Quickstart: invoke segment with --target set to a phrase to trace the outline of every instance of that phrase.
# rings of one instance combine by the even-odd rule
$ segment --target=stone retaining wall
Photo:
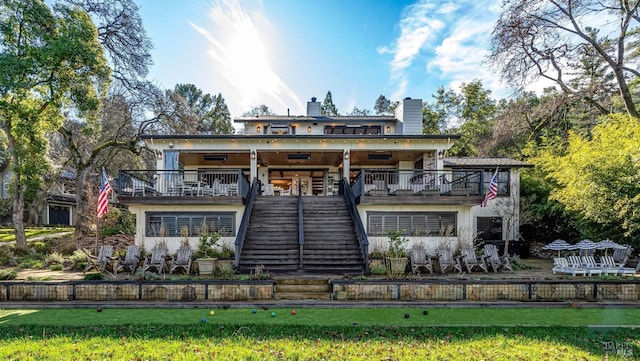
[[[624,281],[478,281],[423,282],[399,281],[353,281],[341,280],[333,282],[333,299],[343,301],[484,301],[536,301],[540,302],[551,301],[640,301],[640,281],[634,280]]]
[[[273,282],[212,281],[136,282],[110,282],[86,281],[82,282],[0,282],[0,301],[164,301],[196,302],[201,301],[247,301],[270,300],[273,296]]]
[[[337,280],[332,282],[332,299],[339,301],[474,301],[482,302],[505,301],[539,302],[560,301],[640,301],[640,280],[619,281],[452,281],[448,282],[400,281],[371,281]],[[112,301],[201,302],[262,301],[275,299],[273,281],[214,281],[84,281],[44,282],[6,281],[0,282],[0,308],[3,301]]]

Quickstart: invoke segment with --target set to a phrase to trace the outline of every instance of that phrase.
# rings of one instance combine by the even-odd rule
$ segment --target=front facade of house
[[[303,197],[352,197],[355,202],[357,213],[369,245],[368,252],[386,248],[385,230],[404,229],[411,242],[421,242],[430,250],[442,243],[469,242],[479,235],[487,239],[514,239],[518,233],[519,215],[519,169],[528,165],[511,159],[447,158],[446,152],[460,136],[454,135],[422,135],[422,100],[408,98],[401,101],[394,116],[347,116],[325,117],[320,115],[320,103],[314,99],[308,103],[306,116],[264,116],[235,119],[244,127],[244,134],[228,135],[179,135],[147,136],[143,139],[156,154],[156,170],[122,170],[118,178],[119,199],[137,218],[136,242],[150,250],[158,241],[166,242],[170,251],[175,251],[186,236],[194,247],[200,234],[207,231],[200,226],[206,223],[220,233],[228,246],[238,245],[238,236],[244,237],[243,222],[251,222],[244,213],[250,189],[257,188],[255,197]],[[498,198],[490,201],[487,207],[479,207],[496,167],[499,167]],[[270,221],[283,224],[292,221],[283,216]]]

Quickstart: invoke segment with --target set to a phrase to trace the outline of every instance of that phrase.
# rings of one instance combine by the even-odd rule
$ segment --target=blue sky
[[[484,63],[488,49],[489,37],[500,10],[500,0],[431,0],[409,1],[340,0],[136,0],[148,35],[154,44],[153,61],[149,77],[164,89],[172,88],[179,83],[192,83],[207,93],[223,95],[233,117],[238,117],[258,104],[265,104],[278,114],[286,114],[289,108],[292,115],[305,114],[307,101],[313,96],[322,102],[328,90],[332,92],[334,102],[342,114],[350,112],[355,106],[372,110],[377,97],[382,94],[393,100],[409,97],[431,101],[431,96],[439,86],[458,90],[461,84],[481,79],[485,87],[492,90],[494,97],[504,97],[508,92],[490,67]]]

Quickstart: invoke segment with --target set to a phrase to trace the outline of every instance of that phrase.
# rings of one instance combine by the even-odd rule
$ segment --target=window
[[[498,196],[510,196],[510,191],[509,186],[510,172],[507,168],[506,170],[498,170]],[[483,192],[480,194],[484,195],[488,189],[495,170],[485,170],[483,176]]]
[[[222,236],[235,236],[235,212],[150,212],[146,214],[146,236],[153,237],[163,236],[170,237],[177,237],[181,236],[181,230],[184,226],[188,228],[191,236],[195,237],[199,236],[205,225],[209,231],[215,230]]]
[[[367,212],[367,234],[371,236],[384,236],[387,230],[404,229],[407,231],[404,236],[456,236],[457,222],[457,212]]]
[[[325,126],[324,130],[324,134],[372,134],[377,135],[381,134],[381,126],[348,126],[344,125],[342,126]]]

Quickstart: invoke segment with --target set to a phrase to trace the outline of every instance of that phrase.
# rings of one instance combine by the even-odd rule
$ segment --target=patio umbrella
[[[607,250],[610,249],[625,249],[626,247],[616,243],[607,238],[598,242],[597,243],[597,249],[604,249],[605,251],[605,257],[607,254]]]
[[[576,249],[580,250],[580,255],[582,256],[589,255],[593,255],[593,253],[598,247],[596,243],[588,239],[583,239],[574,245],[575,249]]]
[[[549,244],[545,245],[542,249],[547,250],[554,250],[558,251],[558,258],[560,255],[560,251],[563,250],[567,250],[574,249],[572,245],[561,239],[556,239],[556,240]]]

